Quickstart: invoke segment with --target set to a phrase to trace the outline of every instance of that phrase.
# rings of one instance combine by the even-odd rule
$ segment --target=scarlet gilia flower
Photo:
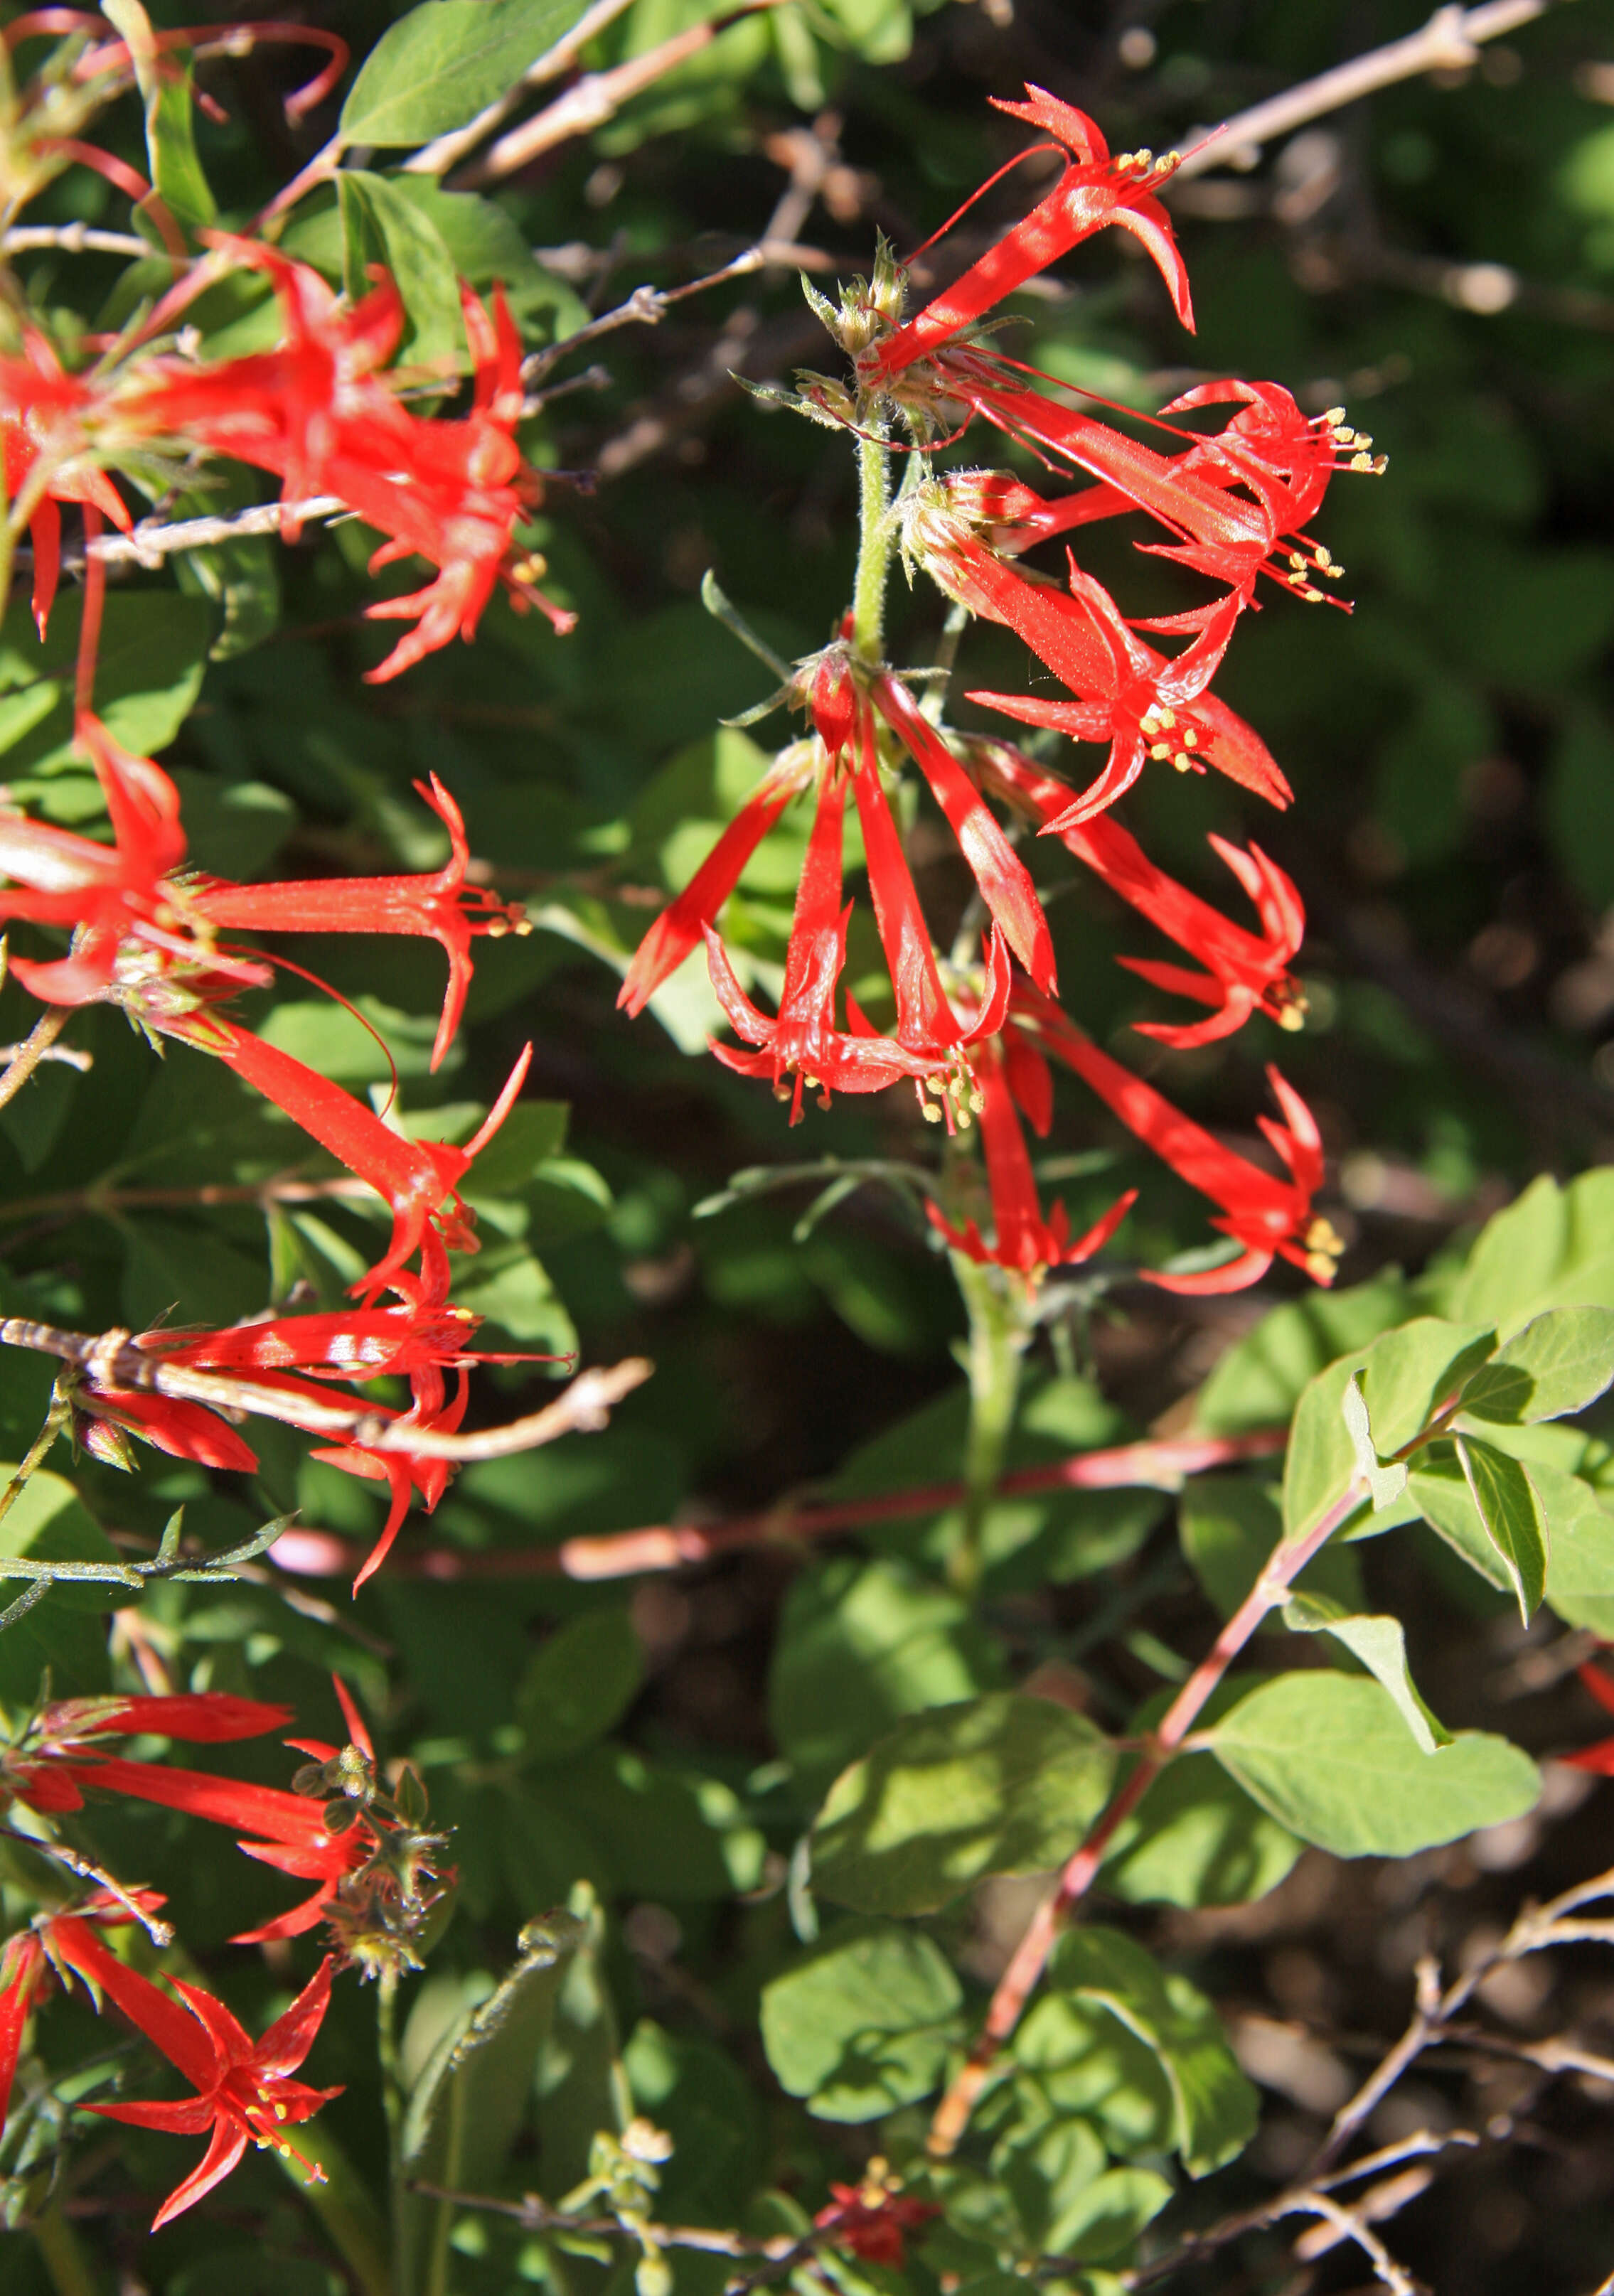
[[[18,1800],[37,1811],[52,1814],[79,1809],[83,1802],[77,1787],[77,1765],[96,1758],[96,1742],[106,1737],[152,1734],[192,1742],[231,1742],[281,1728],[292,1718],[290,1708],[212,1692],[195,1693],[88,1697],[46,1702],[29,1716],[20,1736],[0,1750],[0,1808]],[[131,1763],[128,1767],[144,1773],[152,1766]]]
[[[97,1996],[106,1997],[194,2087],[195,2096],[176,2103],[140,2102],[86,2105],[84,2109],[131,2126],[184,2135],[210,2134],[209,2147],[199,2166],[169,2195],[152,2221],[154,2232],[194,2204],[235,2169],[250,2143],[298,2160],[311,2181],[323,2181],[323,2172],[290,2144],[285,2128],[309,2119],[342,2088],[315,2089],[292,2078],[309,2054],[329,2004],[333,1961],[329,1956],[292,2006],[254,2043],[224,2003],[201,1987],[169,1979],[176,2000],[110,1953],[89,1927],[67,1919],[55,1925],[55,1952],[59,1963],[81,1976]]]
[[[1306,1006],[1304,992],[1288,970],[1305,936],[1305,911],[1291,880],[1254,844],[1243,851],[1214,834],[1206,840],[1248,894],[1263,927],[1260,936],[1248,932],[1156,866],[1110,812],[1059,831],[1061,842],[1108,887],[1202,963],[1202,973],[1153,960],[1123,957],[1116,961],[1155,986],[1217,1008],[1207,1020],[1190,1026],[1138,1021],[1136,1031],[1182,1050],[1231,1035],[1259,1009],[1289,1031],[1303,1026]],[[1054,820],[1067,808],[1068,790],[1008,743],[982,741],[969,743],[969,754],[989,787],[1017,803],[1042,824]]]
[[[212,243],[232,259],[267,272],[281,300],[285,336],[275,351],[205,365],[172,358],[150,361],[116,406],[120,424],[199,446],[279,474],[287,503],[321,493],[337,496],[387,538],[371,559],[372,569],[416,554],[441,570],[426,589],[371,605],[369,618],[416,622],[368,679],[386,682],[457,635],[470,639],[495,588],[502,584],[516,606],[538,605],[563,633],[576,620],[538,591],[543,561],[514,551],[514,528],[541,499],[541,482],[514,441],[523,404],[520,340],[499,288],[491,316],[465,287],[461,300],[473,368],[473,407],[464,419],[415,417],[376,372],[394,350],[404,322],[401,299],[389,281],[347,312],[318,274],[259,242],[218,234]]]
[[[1103,812],[1138,778],[1148,758],[1168,760],[1182,772],[1212,767],[1277,806],[1287,806],[1293,793],[1275,762],[1250,727],[1207,692],[1239,617],[1240,601],[1231,594],[1214,609],[1185,652],[1171,661],[1141,638],[1121,616],[1107,589],[1070,562],[1068,593],[1020,572],[988,547],[972,526],[980,506],[980,485],[950,488],[943,480],[914,496],[905,526],[906,547],[950,597],[1016,632],[1076,698],[1067,702],[974,691],[968,698],[1027,722],[1049,726],[1081,740],[1109,742],[1109,758],[1098,779],[1046,825],[1054,832]]]
[[[135,1462],[127,1439],[131,1435],[169,1456],[216,1469],[250,1472],[258,1467],[257,1455],[234,1428],[202,1404],[175,1397],[107,1385],[81,1385],[72,1397],[72,1431],[75,1442],[104,1464],[131,1472]]]
[[[863,2182],[856,2186],[831,2182],[832,2203],[814,2215],[814,2227],[830,2233],[836,2244],[867,2261],[901,2268],[905,2259],[905,2235],[941,2214],[939,2207],[902,2194],[900,2178],[892,2176],[885,2161],[877,2156],[869,2161]]]
[[[1614,1775],[1614,1738],[1608,1738],[1559,1757],[1569,1765],[1601,1775]],[[1614,1714],[1614,1677],[1594,1661],[1588,1661],[1577,1668],[1577,1676],[1584,1688],[1604,1711]]]
[[[909,322],[874,344],[860,362],[860,378],[869,386],[890,386],[917,361],[935,355],[1009,293],[1107,225],[1116,225],[1136,236],[1162,273],[1182,324],[1193,329],[1190,286],[1168,216],[1155,193],[1179,165],[1175,152],[1157,160],[1146,150],[1112,159],[1101,133],[1089,117],[1029,83],[1024,102],[992,99],[996,108],[1045,132],[1068,154],[1068,164],[1056,186],[984,256]]]
[[[4,2133],[25,2028],[35,2002],[48,1981],[56,1924],[66,1918],[105,1927],[123,1926],[138,1918],[154,1915],[166,1900],[161,1893],[141,1889],[119,1895],[99,1889],[78,1905],[38,1915],[29,1928],[13,1935],[0,1952],[0,2133]]]
[[[430,1066],[435,1071],[457,1032],[472,977],[470,946],[473,935],[526,934],[531,929],[519,904],[502,903],[489,890],[465,883],[470,854],[459,807],[435,774],[415,786],[449,831],[450,861],[440,871],[420,874],[276,882],[246,887],[209,879],[187,891],[187,906],[214,927],[254,931],[397,933],[437,939],[449,960],[449,979]]]
[[[32,611],[43,640],[59,581],[61,549],[61,502],[88,505],[127,531],[132,517],[103,470],[96,463],[86,417],[99,401],[96,389],[65,373],[51,344],[36,328],[24,325],[22,357],[0,357],[0,438],[6,498],[13,515],[25,514],[34,554]]]
[[[496,1134],[519,1095],[531,1060],[531,1046],[525,1046],[486,1119],[465,1146],[412,1139],[391,1128],[341,1086],[216,1012],[170,1012],[134,1006],[151,1026],[218,1058],[276,1105],[349,1170],[368,1183],[393,1210],[393,1231],[389,1250],[353,1288],[358,1296],[372,1300],[419,1250],[432,1228],[449,1249],[475,1250],[471,1217],[457,1191],[480,1150]]]
[[[1332,1283],[1343,1243],[1327,1220],[1312,1213],[1313,1199],[1323,1182],[1322,1138],[1307,1107],[1273,1067],[1267,1067],[1269,1083],[1285,1119],[1281,1125],[1264,1117],[1257,1122],[1288,1171],[1287,1179],[1277,1178],[1221,1143],[1080,1033],[1059,1010],[1033,992],[1020,991],[1011,1009],[1017,1025],[1029,1025],[1039,1047],[1079,1074],[1126,1126],[1190,1185],[1221,1206],[1223,1216],[1210,1224],[1242,1246],[1235,1259],[1199,1274],[1147,1273],[1144,1280],[1184,1294],[1213,1294],[1243,1289],[1258,1281],[1280,1256],[1325,1286]]]
[[[1029,1293],[1049,1268],[1087,1261],[1110,1240],[1135,1200],[1137,1191],[1127,1191],[1085,1234],[1072,1241],[1065,1205],[1057,1204],[1050,1218],[1044,1219],[1030,1160],[1017,1110],[1014,1078],[994,1045],[986,1042],[976,1049],[972,1063],[981,1101],[979,1119],[994,1228],[994,1242],[986,1245],[974,1218],[959,1226],[949,1221],[935,1201],[926,1207],[932,1223],[951,1246],[980,1264],[995,1264],[1023,1277]],[[1047,1130],[1047,1112],[1033,1085],[1027,1111],[1039,1133]]]

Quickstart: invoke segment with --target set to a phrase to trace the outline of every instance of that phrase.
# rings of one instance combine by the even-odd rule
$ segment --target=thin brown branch
[[[1248,154],[1305,123],[1340,109],[1377,90],[1431,71],[1465,70],[1477,61],[1478,47],[1545,14],[1559,0],[1486,0],[1486,4],[1466,9],[1459,5],[1441,5],[1419,31],[1355,58],[1249,109],[1222,124],[1183,158],[1173,180],[1185,180],[1218,166],[1248,164]]]
[[[11,1049],[9,1061],[0,1077],[0,1109],[10,1103],[50,1052],[71,1015],[71,1008],[53,1006],[45,1009],[26,1040]]]
[[[512,86],[469,122],[436,138],[403,163],[402,172],[442,176],[509,117],[529,93],[569,71],[585,46],[625,12],[631,0],[594,0],[570,29],[527,67]]]
[[[101,535],[88,544],[85,554],[106,562],[131,562],[154,570],[167,555],[249,537],[280,533],[287,521],[330,518],[348,512],[349,505],[338,496],[317,496],[300,503],[259,505],[226,515],[166,523],[153,518],[141,521],[128,534]]]
[[[7,257],[16,253],[45,249],[73,254],[87,251],[106,252],[144,258],[153,252],[151,243],[137,235],[93,228],[79,221],[60,226],[32,226],[13,227],[0,237],[0,253]]]
[[[966,1494],[962,1481],[914,1488],[865,1499],[803,1505],[787,1504],[712,1528],[663,1525],[575,1538],[556,1546],[485,1550],[434,1549],[391,1557],[390,1570],[436,1579],[557,1575],[584,1581],[614,1579],[705,1562],[723,1554],[756,1546],[790,1547],[877,1522],[910,1519],[957,1505]],[[1000,1480],[999,1495],[1149,1486],[1175,1491],[1191,1475],[1277,1453],[1286,1439],[1280,1431],[1236,1437],[1148,1441],[1081,1454],[1052,1464],[1010,1472]],[[279,1567],[313,1577],[345,1575],[352,1561],[344,1542],[327,1533],[295,1530],[284,1534],[275,1552]]]
[[[205,1208],[232,1203],[276,1204],[346,1199],[375,1201],[375,1192],[366,1182],[349,1174],[304,1181],[286,1174],[260,1183],[214,1184],[169,1187],[144,1185],[103,1187],[95,1185],[17,1199],[3,1207],[8,1220],[87,1211],[112,1217],[128,1210]],[[45,1057],[70,1058],[64,1051]]]
[[[558,144],[605,125],[626,103],[746,17],[780,4],[780,0],[743,0],[743,4],[705,22],[689,26],[652,49],[606,71],[585,74],[544,111],[501,137],[453,179],[451,189],[476,189],[512,175]]]

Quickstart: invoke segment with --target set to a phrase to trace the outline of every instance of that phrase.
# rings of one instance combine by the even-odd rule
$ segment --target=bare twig
[[[531,64],[506,94],[496,99],[469,122],[436,138],[403,163],[403,172],[442,176],[507,119],[528,93],[568,71],[585,46],[626,11],[631,0],[594,0],[570,29]]]
[[[287,523],[336,516],[348,512],[350,506],[338,496],[317,496],[301,503],[259,505],[222,516],[200,518],[166,524],[156,519],[140,521],[128,534],[101,535],[88,544],[86,554],[107,562],[133,562],[150,569],[159,566],[166,555],[249,537],[278,534]]]
[[[12,1048],[5,1068],[0,1074],[0,1109],[7,1105],[47,1056],[71,1015],[71,1007],[47,1006],[24,1042]]]
[[[712,20],[688,27],[646,53],[604,72],[585,74],[544,111],[497,140],[489,151],[454,177],[452,189],[477,188],[510,176],[556,145],[605,124],[624,104],[746,17],[779,4],[779,0],[742,0],[742,4]]]
[[[15,253],[46,249],[74,254],[86,251],[105,252],[143,258],[156,251],[148,242],[136,234],[106,231],[76,221],[63,226],[35,226],[13,227],[0,239],[0,253],[8,257]]]
[[[1313,2213],[1326,2219],[1339,2234],[1359,2247],[1371,2261],[1376,2277],[1396,2296],[1423,2296],[1423,2285],[1403,2267],[1366,2223],[1364,2210],[1350,2210],[1320,2192],[1296,2195],[1287,2213]]]
[[[62,1045],[53,1045],[45,1047],[37,1057],[41,1063],[54,1063],[71,1067],[81,1073],[88,1072],[93,1067],[94,1056],[86,1051]],[[9,1063],[26,1049],[21,1043],[0,1045],[0,1062]]]
[[[704,1562],[724,1554],[755,1546],[787,1546],[877,1522],[910,1519],[958,1504],[966,1494],[963,1482],[951,1482],[827,1505],[794,1506],[789,1503],[712,1528],[665,1525],[572,1538],[556,1546],[487,1550],[435,1549],[392,1558],[391,1571],[435,1578],[557,1575],[589,1581],[619,1578]],[[1265,1432],[1235,1438],[1149,1441],[1082,1454],[1050,1465],[1010,1472],[996,1486],[1004,1497],[1042,1491],[1141,1487],[1178,1489],[1189,1475],[1277,1452],[1284,1435]],[[276,1557],[281,1565],[310,1576],[344,1576],[351,1560],[343,1542],[325,1533],[299,1531]]]
[[[1183,159],[1173,180],[1182,181],[1218,166],[1246,163],[1247,154],[1305,122],[1338,110],[1379,89],[1429,71],[1462,70],[1474,64],[1479,46],[1545,14],[1558,0],[1486,0],[1486,4],[1466,9],[1455,4],[1438,7],[1421,29],[1325,72],[1245,111],[1219,126]]]

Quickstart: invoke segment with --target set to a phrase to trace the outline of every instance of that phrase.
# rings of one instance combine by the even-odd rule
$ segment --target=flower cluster
[[[871,1092],[910,1080],[926,1116],[963,1130],[980,1119],[993,1234],[938,1201],[932,1218],[951,1245],[1035,1283],[1046,1268],[1090,1258],[1116,1231],[1130,1196],[1074,1242],[1062,1210],[1044,1220],[1019,1119],[1046,1133],[1052,1111],[1048,1056],[1078,1075],[1123,1124],[1216,1205],[1236,1255],[1195,1275],[1152,1277],[1179,1291],[1228,1291],[1256,1282],[1279,1256],[1330,1283],[1341,1242],[1312,1206],[1324,1173],[1316,1125],[1291,1087],[1269,1070],[1283,1122],[1262,1125],[1284,1168],[1280,1177],[1222,1145],[1084,1036],[1058,1007],[1053,944],[1032,876],[988,800],[1066,849],[1196,961],[1122,960],[1153,987],[1212,1008],[1207,1019],[1141,1022],[1141,1033],[1177,1049],[1223,1038],[1260,1011],[1288,1029],[1302,1025],[1306,1003],[1290,969],[1305,926],[1295,885],[1260,849],[1210,840],[1255,906],[1254,933],[1160,871],[1110,812],[1152,760],[1185,774],[1213,770],[1278,808],[1290,802],[1289,784],[1257,733],[1213,692],[1213,681],[1264,577],[1309,603],[1324,598],[1341,570],[1308,529],[1337,468],[1381,468],[1338,408],[1309,419],[1277,383],[1209,382],[1176,398],[1155,422],[1170,448],[1145,444],[1070,402],[1075,394],[992,346],[992,307],[1095,231],[1113,224],[1133,234],[1158,268],[1182,324],[1193,324],[1188,280],[1159,193],[1177,162],[1141,152],[1112,160],[1091,120],[1036,88],[1004,111],[1042,130],[1064,164],[1054,189],[945,291],[905,320],[906,273],[886,255],[835,305],[809,289],[811,305],[851,361],[852,377],[800,376],[796,409],[859,438],[867,472],[904,459],[896,499],[867,484],[860,607],[774,699],[805,714],[811,732],[785,748],[688,884],[652,926],[628,970],[620,1001],[635,1013],[703,939],[716,996],[743,1048],[712,1046],[729,1067],[769,1080],[798,1117],[804,1093]],[[1007,741],[953,732],[883,656],[877,619],[861,602],[893,550],[961,610],[1012,631],[1064,693],[970,692],[971,701],[1106,753],[1085,788],[1058,777]],[[721,909],[762,838],[803,794],[814,808],[777,1010],[768,1014],[746,995],[721,933]],[[992,924],[980,967],[937,955],[895,825],[891,792],[910,766],[945,816]],[[1170,615],[1135,619],[1071,556],[1061,580],[1025,566],[1025,553],[1096,521],[1135,513],[1153,523],[1141,548],[1218,586],[1213,597]],[[843,892],[843,844],[851,791],[896,1021],[881,1033],[842,986],[852,906]],[[1001,470],[938,468],[936,456],[978,421],[1087,484],[1051,500]],[[1183,419],[1218,410],[1223,427],[1203,431]]]

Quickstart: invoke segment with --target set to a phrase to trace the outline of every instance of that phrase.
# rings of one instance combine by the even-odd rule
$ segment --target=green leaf
[[[1193,1479],[1185,1488],[1179,1505],[1179,1530],[1183,1551],[1208,1597],[1223,1617],[1231,1617],[1248,1595],[1280,1542],[1283,1524],[1272,1485],[1254,1475],[1219,1473]],[[1333,1597],[1347,1609],[1361,1609],[1364,1600],[1359,1560],[1347,1546],[1330,1543],[1299,1573],[1298,1587]]]
[[[190,226],[213,223],[218,212],[197,154],[194,140],[193,73],[188,62],[177,67],[171,51],[161,67],[149,18],[138,0],[107,0],[103,11],[127,41],[144,105],[148,158],[152,187],[179,223]]]
[[[1200,2177],[1239,2155],[1255,2132],[1258,2119],[1258,2095],[1232,2055],[1212,2005],[1184,1978],[1165,1972],[1145,1948],[1119,1931],[1085,1923],[1063,1936],[1050,1958],[1048,1980],[1051,1988],[1099,2002],[1157,2054],[1165,2076],[1174,2107],[1173,2141],[1190,2176]]]
[[[1529,1475],[1525,1464],[1493,1446],[1469,1436],[1455,1437],[1454,1449],[1483,1527],[1502,1561],[1527,1624],[1544,1589],[1548,1556],[1547,1529]]]
[[[515,1709],[530,1759],[549,1760],[570,1755],[605,1734],[630,1707],[644,1679],[643,1652],[625,1606],[591,1611],[557,1628],[534,1656],[515,1694]]]
[[[928,1708],[952,1706],[1001,1680],[1001,1663],[989,1638],[971,1619],[967,1604],[931,1579],[902,1562],[841,1557],[799,1574],[786,1598],[775,1647],[769,1693],[769,1714],[775,1742],[801,1775],[806,1792],[820,1794],[837,1773],[904,1716]]]
[[[1364,1349],[1374,1337],[1408,1315],[1412,1299],[1398,1272],[1390,1269],[1367,1283],[1335,1292],[1315,1292],[1268,1311],[1253,1330],[1223,1356],[1197,1397],[1195,1427],[1209,1433],[1234,1435],[1287,1423],[1308,1381],[1344,1352]]]
[[[958,1980],[935,1945],[920,1932],[884,1923],[842,1923],[762,1991],[761,2033],[770,2065],[786,2093],[809,2099],[810,2109],[821,2119],[849,2122],[867,2120],[925,2096],[940,2083],[948,2050],[958,2036],[962,1995]]]
[[[1503,1424],[1532,1423],[1578,1413],[1605,1391],[1614,1376],[1614,1308],[1585,1307],[1551,1310],[1535,1318],[1503,1347],[1491,1361],[1470,1379],[1462,1396],[1464,1414]]]
[[[1432,1447],[1409,1477],[1409,1496],[1429,1527],[1474,1570],[1491,1586],[1509,1593],[1515,1592],[1508,1570],[1480,1518],[1452,1443],[1444,1442]]]
[[[1106,1798],[1115,1760],[1110,1746],[1085,1719],[1047,1702],[1002,1693],[918,1715],[902,1726],[836,1780],[811,1835],[813,1885],[828,1898],[868,1913],[913,1914],[935,1910],[985,1874],[1040,1872],[1060,1864],[1073,1852]]]
[[[1489,1357],[1495,1337],[1490,1327],[1453,1324],[1436,1317],[1419,1317],[1381,1335],[1367,1350],[1363,1361],[1362,1390],[1378,1453],[1386,1457],[1409,1444],[1442,1405],[1462,1390],[1467,1378]]]
[[[123,1559],[83,1504],[70,1481],[47,1469],[36,1469],[0,1522],[0,1555],[65,1562],[119,1563]],[[75,1610],[100,1611],[121,1607],[132,1599],[129,1590],[112,1584],[63,1581],[45,1599],[50,1604]],[[0,1580],[0,1608],[22,1591],[18,1580]],[[0,1463],[0,1490],[7,1487],[16,1469],[12,1463]]]
[[[1500,1737],[1466,1731],[1432,1754],[1420,1753],[1392,1700],[1377,1681],[1315,1670],[1280,1676],[1242,1699],[1208,1734],[1215,1758],[1250,1794],[1291,1831],[1338,1856],[1404,1856],[1523,1814],[1540,1796],[1540,1776],[1529,1757]]]
[[[1464,1269],[1453,1281],[1445,1305],[1453,1317],[1495,1323],[1501,1336],[1508,1337],[1550,1308],[1585,1305],[1614,1308],[1614,1170],[1603,1166],[1584,1173],[1566,1188],[1544,1175],[1487,1224],[1475,1244]]]
[[[1342,1607],[1317,1595],[1296,1595],[1284,1605],[1283,1622],[1292,1632],[1329,1634],[1358,1659],[1391,1697],[1420,1749],[1427,1754],[1453,1742],[1451,1735],[1432,1714],[1412,1681],[1407,1660],[1404,1629],[1399,1620],[1385,1615],[1349,1615]]]
[[[581,0],[427,0],[385,31],[363,64],[342,108],[339,133],[343,144],[394,146],[421,144],[465,124],[512,86],[584,13]]]
[[[476,2187],[497,2177],[521,2124],[531,2091],[532,2064],[551,2027],[567,1964],[584,1939],[584,1924],[569,1913],[551,1913],[524,1927],[519,1941],[520,1958],[495,1989],[473,2009],[468,2005],[452,2017],[409,2092],[402,2127],[401,2156],[414,2176],[432,2182],[471,2180]]]
[[[1131,1904],[1164,1903],[1190,1908],[1254,1902],[1273,1889],[1290,1872],[1304,1846],[1246,1793],[1207,1752],[1189,1752],[1174,1758],[1150,1784],[1140,1806],[1113,1835],[1103,1867],[1103,1888]],[[1208,1727],[1263,1677],[1240,1675],[1220,1684],[1202,1710],[1200,1727]],[[1155,1694],[1132,1718],[1128,1734],[1136,1738],[1157,1725],[1175,1693],[1169,1687]]]
[[[153,755],[172,742],[196,701],[203,674],[212,618],[205,601],[163,591],[114,591],[106,597],[96,676],[96,708],[115,740],[136,755]],[[55,775],[81,759],[72,737],[71,687],[82,610],[81,594],[67,593],[57,601],[45,642],[37,637],[26,596],[18,593],[7,611],[0,640],[0,725],[9,703],[26,702],[29,719],[6,744],[6,775],[16,800],[34,797],[49,812],[48,791],[36,793],[21,776]]]
[[[367,289],[369,266],[379,262],[392,275],[402,299],[408,323],[400,350],[408,360],[449,376],[466,358],[466,343],[455,264],[433,223],[409,194],[384,176],[366,170],[344,169],[338,177],[344,239],[344,286],[350,299],[357,300]]]
[[[1614,1518],[1585,1481],[1551,1468],[1532,1466],[1531,1478],[1550,1528],[1550,1552],[1545,1599],[1565,1623],[1590,1628],[1605,1640],[1614,1641]]]
[[[1380,1464],[1365,1400],[1359,1382],[1359,1375],[1354,1374],[1347,1382],[1342,1399],[1342,1414],[1356,1459],[1357,1471],[1366,1483],[1375,1514],[1394,1505],[1405,1488],[1407,1479],[1405,1464],[1396,1461],[1386,1466]]]
[[[593,1889],[581,1881],[567,1896],[566,1913],[581,1926],[583,1936],[564,1969],[548,2037],[532,2071],[539,2142],[539,2190],[553,2201],[570,2190],[586,2174],[595,2131],[621,2132],[631,2113],[631,2095],[620,2057],[617,2023],[611,1988],[602,1967],[605,1939],[605,1921]]]
[[[1343,1358],[1316,1375],[1306,1386],[1295,1414],[1285,1463],[1282,1497],[1283,1532],[1286,1541],[1298,1542],[1343,1496],[1357,1473],[1355,1448],[1344,1418],[1344,1398],[1347,1386],[1360,1370],[1362,1358]]]

